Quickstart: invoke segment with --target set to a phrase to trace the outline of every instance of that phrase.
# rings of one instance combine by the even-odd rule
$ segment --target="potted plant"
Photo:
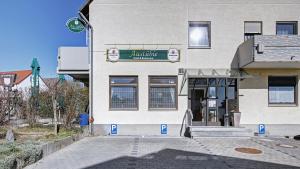
[[[230,112],[233,119],[232,118],[233,124],[234,127],[239,127],[240,125],[241,113],[238,108],[236,100],[232,100],[230,103],[231,107],[230,105],[230,109],[231,111]]]
[[[233,115],[234,127],[239,127],[240,126],[241,112],[238,111],[238,109],[235,109],[233,113]]]

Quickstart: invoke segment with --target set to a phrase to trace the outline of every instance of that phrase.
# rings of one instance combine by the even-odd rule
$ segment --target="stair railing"
[[[183,126],[185,126],[185,130],[190,126],[192,125],[193,115],[191,109],[187,109],[183,118],[181,127],[180,132],[180,136],[182,136]]]

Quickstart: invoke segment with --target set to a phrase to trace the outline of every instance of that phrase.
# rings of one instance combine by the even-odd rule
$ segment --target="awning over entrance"
[[[183,75],[181,84],[180,89],[179,95],[187,95],[187,82],[189,78],[229,78],[242,79],[254,77],[242,70],[236,69],[210,69],[204,68],[202,69],[183,69]],[[184,89],[186,89],[185,91],[184,93]]]

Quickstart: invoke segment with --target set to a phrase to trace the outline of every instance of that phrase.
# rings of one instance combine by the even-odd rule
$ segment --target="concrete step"
[[[240,127],[221,127],[203,126],[190,126],[189,129],[191,136],[192,137],[250,137],[254,135],[252,131],[252,130]]]

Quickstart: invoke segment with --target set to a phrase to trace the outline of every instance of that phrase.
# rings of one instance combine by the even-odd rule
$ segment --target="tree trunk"
[[[52,97],[53,109],[54,117],[53,115],[54,119],[54,134],[57,135],[58,134],[57,131],[58,133],[57,120],[57,105],[56,100],[53,94]]]

